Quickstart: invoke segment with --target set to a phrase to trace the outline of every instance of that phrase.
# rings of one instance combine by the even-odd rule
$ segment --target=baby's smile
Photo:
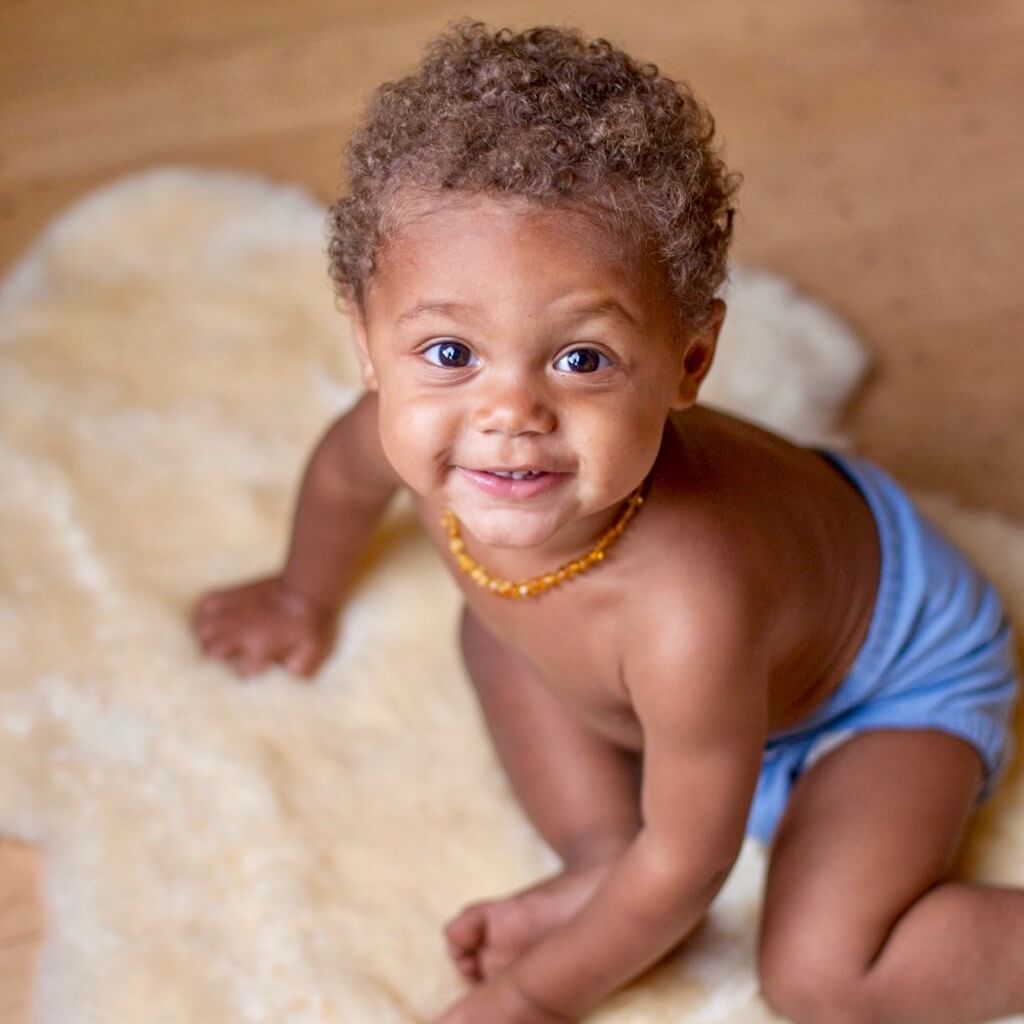
[[[457,466],[458,472],[476,486],[491,496],[512,499],[525,499],[549,492],[569,478],[570,474],[533,468],[501,469],[497,468],[479,469]]]

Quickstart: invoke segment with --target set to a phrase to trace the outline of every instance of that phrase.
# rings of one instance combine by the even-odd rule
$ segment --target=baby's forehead
[[[579,276],[603,277],[617,288],[641,292],[661,290],[671,302],[671,290],[665,273],[629,233],[615,230],[597,208],[578,202],[541,202],[519,195],[495,195],[452,191],[440,194],[415,192],[397,196],[378,248],[374,272],[369,283],[412,273],[445,278],[455,271],[472,272],[474,264],[490,262],[507,274],[528,274],[542,266],[560,278]]]

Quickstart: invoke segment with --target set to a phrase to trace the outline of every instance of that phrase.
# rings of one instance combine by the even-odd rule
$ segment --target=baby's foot
[[[486,980],[497,974],[545,934],[572,916],[587,899],[610,868],[609,864],[603,863],[586,868],[563,872],[509,897],[472,904],[461,911],[444,929],[450,954],[459,970],[472,981]]]

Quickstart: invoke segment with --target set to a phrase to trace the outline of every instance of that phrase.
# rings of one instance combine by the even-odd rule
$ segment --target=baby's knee
[[[764,936],[759,956],[758,971],[762,997],[774,1011],[794,1024],[872,1024],[876,1020],[868,993],[866,965],[846,953],[839,944],[832,943],[810,928],[796,937]]]

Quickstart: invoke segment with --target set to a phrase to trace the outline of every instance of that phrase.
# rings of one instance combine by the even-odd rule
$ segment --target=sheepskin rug
[[[355,361],[325,273],[323,210],[303,192],[247,177],[170,168],[132,177],[87,198],[55,222],[4,282],[0,305],[0,830],[43,848],[48,931],[36,981],[36,1020],[53,1024],[407,1024],[430,1021],[463,987],[444,950],[440,925],[465,902],[522,887],[558,865],[519,812],[492,754],[456,653],[456,591],[399,500],[375,537],[333,655],[310,684],[275,669],[246,684],[199,654],[188,629],[188,609],[200,590],[274,570],[283,556],[298,477],[315,438],[355,394]],[[831,431],[836,412],[866,367],[862,347],[832,316],[769,275],[739,271],[709,399],[802,439],[842,443]],[[673,956],[587,1019],[604,1024],[753,1024],[774,1019],[758,997],[752,959],[764,854],[751,842],[687,956]],[[1024,622],[1024,529],[933,497],[925,506],[989,571]],[[980,818],[965,864],[972,876],[1024,884],[1024,784],[1015,769]]]

